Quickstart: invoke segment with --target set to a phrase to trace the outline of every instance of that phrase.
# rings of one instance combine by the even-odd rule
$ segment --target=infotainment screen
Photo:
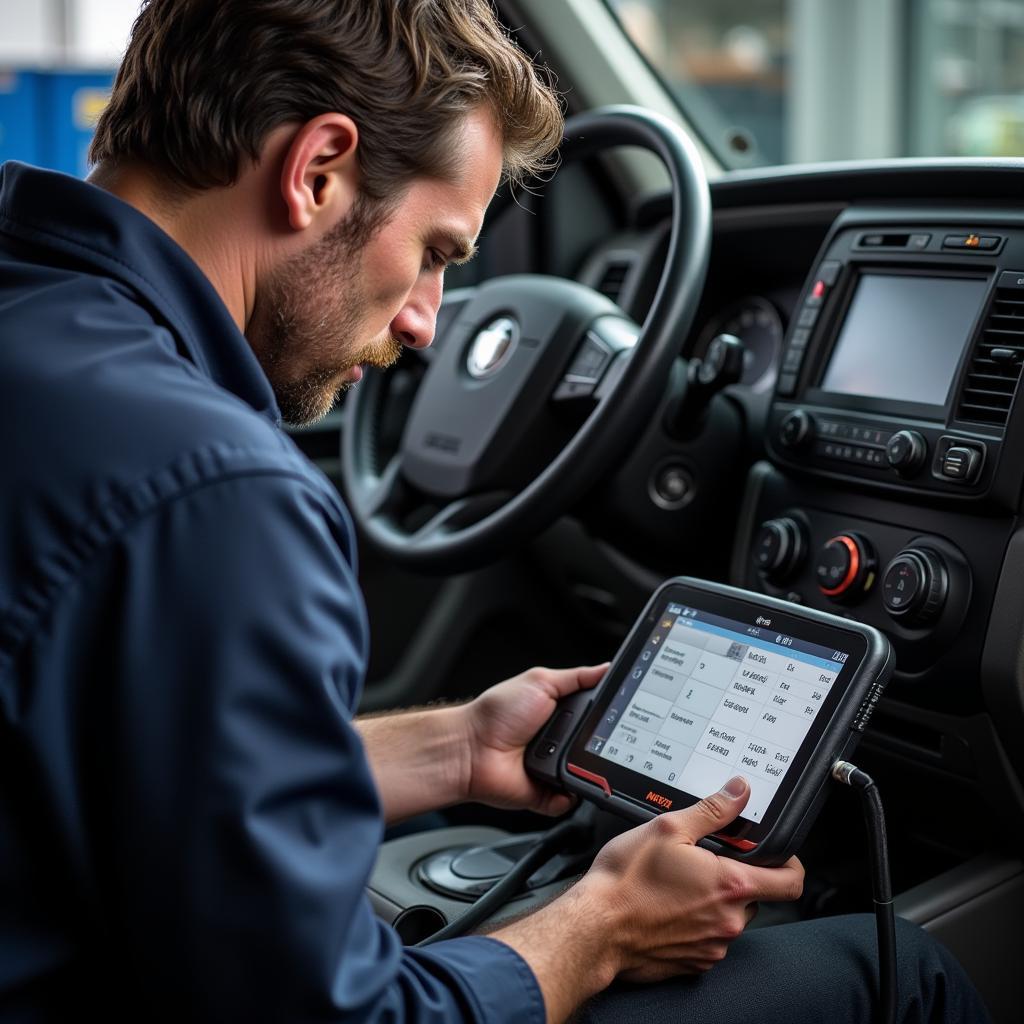
[[[742,774],[752,789],[743,817],[761,822],[852,651],[831,648],[754,623],[744,623],[702,609],[669,602],[586,745],[586,751],[686,793],[702,795],[716,791],[733,775]]]
[[[981,278],[928,277],[874,273],[862,273],[821,383],[823,391],[931,405],[944,405],[954,380],[957,366],[986,293],[987,281]]]

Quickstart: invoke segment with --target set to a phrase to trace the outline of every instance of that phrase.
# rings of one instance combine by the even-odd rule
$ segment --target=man
[[[0,430],[9,450],[0,515],[0,1020],[52,1021],[101,1012],[104,1019],[396,1021],[559,1021],[614,980],[652,981],[709,971],[766,899],[795,899],[802,886],[798,862],[768,871],[717,858],[694,844],[741,811],[748,788],[739,780],[697,806],[616,838],[580,883],[535,915],[483,936],[408,951],[372,913],[363,894],[385,823],[467,799],[558,814],[568,800],[542,790],[523,773],[522,751],[562,695],[597,682],[604,667],[529,671],[464,706],[352,723],[368,649],[349,520],[336,494],[278,427],[317,419],[367,365],[388,366],[403,348],[430,345],[446,264],[469,257],[499,178],[537,169],[560,139],[559,105],[480,0],[152,0],[142,11],[91,152],[97,166],[89,184],[13,164],[0,171]],[[924,1014],[961,1004],[939,991],[957,969],[916,937],[906,941],[924,980],[908,996]],[[836,965],[863,953],[866,941],[853,925]],[[713,971],[708,985],[669,996],[721,1002]],[[868,1007],[871,983],[862,977],[847,1005]]]

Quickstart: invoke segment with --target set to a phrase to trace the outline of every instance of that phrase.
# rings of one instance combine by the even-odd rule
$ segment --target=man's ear
[[[355,200],[358,188],[358,163],[356,155],[359,139],[357,127],[351,117],[338,113],[327,113],[312,119],[300,128],[285,153],[281,181],[281,193],[287,209],[290,226],[297,231],[309,228],[320,215],[327,214],[332,224],[345,215]]]

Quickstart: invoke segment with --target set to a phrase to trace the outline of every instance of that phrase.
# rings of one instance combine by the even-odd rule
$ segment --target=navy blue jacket
[[[10,162],[0,169],[0,437],[3,453],[0,499],[0,1021],[71,1021],[91,1012],[106,1020],[247,1021],[543,1021],[543,1000],[529,967],[507,945],[477,936],[410,951],[373,914],[363,893],[382,834],[380,803],[358,735],[350,725],[366,665],[368,632],[355,574],[352,526],[335,490],[282,433],[272,391],[251,350],[208,280],[183,250],[145,216],[97,187]]]

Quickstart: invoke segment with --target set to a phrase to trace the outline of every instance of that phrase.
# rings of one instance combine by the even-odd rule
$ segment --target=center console
[[[955,688],[957,707],[981,707],[980,696],[951,681],[978,677],[988,616],[1022,491],[1024,413],[1015,399],[1024,362],[1024,218],[1017,211],[853,207],[835,222],[807,279],[787,333],[764,443],[770,462],[759,464],[748,483],[742,537],[733,565],[734,584],[851,616],[885,630],[897,650],[897,681],[928,683],[924,704],[949,705]]]
[[[892,204],[848,208],[833,224],[805,280],[788,328],[764,437],[765,458],[748,475],[730,576],[734,585],[844,615],[879,628],[890,638],[896,657],[896,671],[865,740],[870,770],[902,785],[915,778],[916,799],[903,807],[909,830],[939,844],[950,805],[1004,807],[1000,839],[1024,840],[1024,801],[1014,780],[1024,778],[1024,642],[1024,533],[1019,519],[1024,471],[1024,403],[1019,399],[1024,351],[1024,214],[990,206],[928,208]]]

